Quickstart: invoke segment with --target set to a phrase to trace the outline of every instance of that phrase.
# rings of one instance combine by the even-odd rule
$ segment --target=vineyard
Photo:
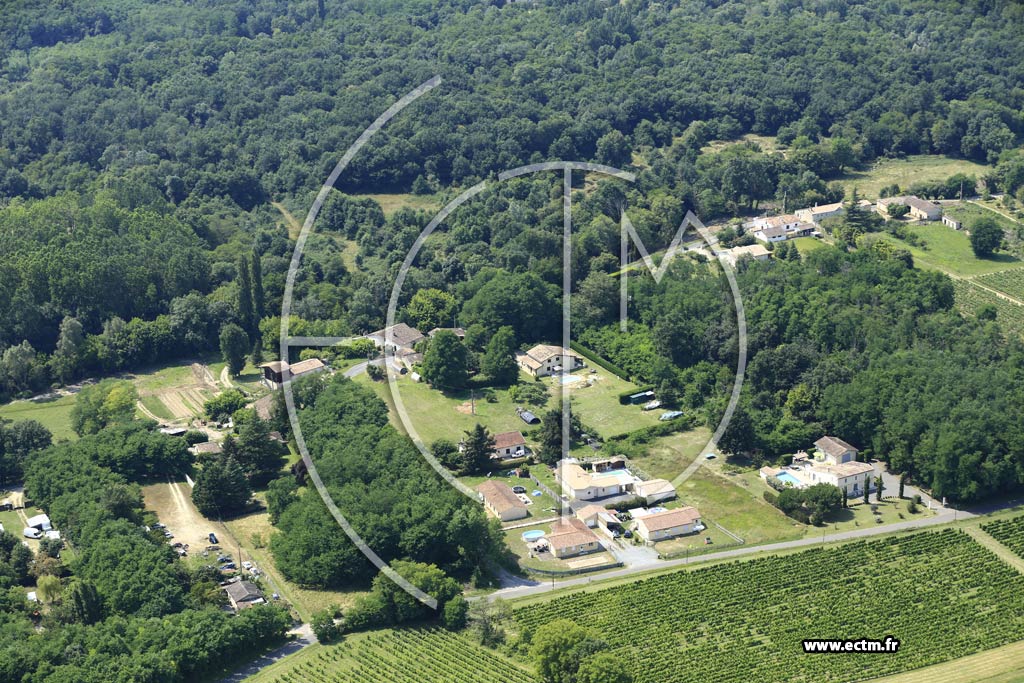
[[[973,278],[978,282],[986,286],[1006,294],[1016,299],[1024,301],[1024,268],[1015,268]]]
[[[265,677],[261,674],[249,681],[271,681],[281,683],[535,683],[535,679],[527,672],[458,634],[437,628],[380,631],[350,636],[341,644],[323,648],[315,655],[291,666],[287,672]]]
[[[998,520],[981,526],[982,530],[990,535],[1017,555],[1024,558],[1024,515],[1010,519]]]
[[[997,320],[1006,333],[1024,334],[1024,307],[1002,298],[993,293],[972,284],[968,281],[953,279],[956,303],[961,311],[969,315],[976,315],[981,306],[992,305],[997,310]],[[979,278],[979,282],[984,282],[988,284],[987,280]],[[994,277],[1000,276],[1005,273],[996,273]]]
[[[603,591],[579,593],[518,608],[513,616],[522,627],[533,628],[558,618],[569,618],[597,633],[630,667],[637,683],[792,681],[811,683],[868,679],[957,658],[1024,638],[1024,577],[960,531],[946,530],[841,546],[657,576]],[[805,638],[881,638],[890,634],[902,642],[898,654],[804,655],[801,642]]]

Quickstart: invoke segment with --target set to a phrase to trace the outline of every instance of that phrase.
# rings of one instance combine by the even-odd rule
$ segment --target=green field
[[[654,576],[610,589],[572,594],[541,602],[533,602],[514,611],[514,619],[523,628],[534,628],[565,617],[596,632],[629,666],[637,683],[674,683],[716,681],[839,681],[858,680],[902,672],[972,654],[1024,638],[1024,577],[959,530],[913,534],[758,559]],[[898,654],[847,653],[841,656],[806,655],[800,646],[803,638],[881,638],[892,634],[902,642]]]
[[[1024,301],[1024,268],[1017,268],[974,278],[973,281],[978,283],[1014,298],[1020,301]]]
[[[918,155],[900,159],[883,159],[874,163],[871,169],[864,171],[851,171],[838,180],[848,190],[856,187],[861,196],[871,199],[878,198],[880,190],[895,183],[905,190],[915,183],[939,180],[944,180],[957,173],[979,176],[991,171],[991,167],[974,162],[937,155]]]
[[[435,628],[408,628],[347,635],[342,643],[329,646],[313,645],[296,654],[272,665],[246,680],[250,683],[525,683],[536,683],[532,673],[502,656],[478,645],[464,635]]]
[[[1004,253],[997,253],[988,259],[979,259],[975,257],[969,243],[969,238],[964,231],[956,231],[938,222],[931,222],[926,224],[908,225],[906,228],[924,241],[924,246],[912,246],[886,235],[882,238],[892,239],[901,246],[909,249],[917,266],[941,271],[955,276],[968,277],[987,274],[1021,266],[1024,262],[1014,256]]]
[[[36,401],[16,401],[0,406],[0,418],[17,421],[31,419],[40,422],[53,434],[54,440],[63,439],[73,439],[77,438],[71,426],[71,412],[75,402],[75,396],[63,396],[58,398]]]
[[[379,204],[385,216],[389,217],[402,208],[409,208],[415,210],[422,210],[434,213],[438,211],[441,207],[440,199],[434,195],[420,195],[405,193],[397,194],[364,194],[350,195],[355,198],[371,198]]]
[[[1024,307],[999,296],[974,284],[969,280],[954,280],[955,301],[959,310],[966,315],[975,316],[982,306],[993,306],[997,311],[996,320],[1004,330],[1010,333],[1024,334]]]
[[[579,416],[584,425],[594,430],[603,438],[627,433],[646,426],[659,424],[658,416],[665,410],[659,409],[644,412],[639,405],[623,405],[618,402],[618,395],[627,391],[634,391],[638,389],[637,385],[618,378],[606,370],[598,368],[598,374],[591,374],[581,371],[571,375],[580,380],[569,385],[570,398],[574,414]],[[557,377],[550,377],[543,380],[551,389],[552,395],[556,397],[550,405],[558,405],[557,396],[561,389]]]
[[[803,237],[792,240],[792,241],[801,255],[805,255],[814,251],[827,247],[829,245],[822,240],[814,237]]]

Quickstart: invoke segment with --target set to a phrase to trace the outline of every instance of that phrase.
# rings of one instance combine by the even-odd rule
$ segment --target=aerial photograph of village
[[[8,0],[0,8],[0,683],[1024,683],[1024,3],[1013,0]]]

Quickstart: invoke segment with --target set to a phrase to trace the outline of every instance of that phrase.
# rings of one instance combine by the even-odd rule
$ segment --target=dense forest
[[[761,2],[581,3],[373,2],[142,2],[138,0],[101,0],[55,4],[18,3],[0,18],[0,250],[0,394],[11,396],[44,390],[49,384],[215,348],[219,327],[238,321],[255,343],[274,327],[259,320],[277,310],[290,246],[268,201],[281,200],[300,210],[355,136],[399,95],[437,73],[444,85],[386,127],[355,160],[338,187],[343,191],[447,192],[510,166],[563,157],[637,166],[646,198],[659,191],[665,202],[650,201],[648,221],[668,229],[685,206],[708,220],[786,198],[789,206],[840,199],[842,191],[828,182],[844,170],[882,156],[934,152],[999,163],[986,185],[1013,193],[1024,184],[1024,160],[1012,151],[1024,135],[1023,49],[1015,34],[1023,9],[1014,2]],[[357,333],[381,325],[388,264],[427,218],[404,209],[386,218],[370,199],[330,213],[344,228],[310,245],[294,309],[306,332]],[[438,252],[434,280],[467,280],[486,262],[516,273],[537,266],[536,243],[519,233],[526,224],[543,231],[520,205],[501,225],[484,218],[466,225]],[[788,153],[767,153],[752,144],[701,153],[708,141],[733,139],[747,132],[776,136]],[[254,322],[239,301],[259,268],[266,294]],[[344,264],[342,233],[361,247],[356,271]],[[521,198],[536,208],[536,190]]]
[[[316,454],[317,468],[333,499],[355,529],[384,560],[409,560],[434,565],[462,581],[485,582],[501,552],[502,538],[496,524],[488,519],[483,509],[441,480],[406,437],[388,423],[386,405],[368,389],[338,375],[327,383],[316,377],[299,389],[303,406],[300,416],[304,436],[311,452]],[[377,571],[340,530],[313,487],[306,487],[299,493],[294,477],[288,476],[271,483],[267,498],[270,516],[280,532],[273,535],[271,545],[277,566],[287,578],[301,585],[334,588],[369,585]]]

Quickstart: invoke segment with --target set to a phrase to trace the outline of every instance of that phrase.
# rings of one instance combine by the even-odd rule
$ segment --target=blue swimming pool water
[[[781,472],[775,477],[784,483],[788,483],[795,487],[800,486],[800,481],[792,475],[787,472]]]
[[[532,530],[530,531],[523,532],[522,537],[525,542],[532,542],[538,540],[544,536],[545,532],[542,530]]]

